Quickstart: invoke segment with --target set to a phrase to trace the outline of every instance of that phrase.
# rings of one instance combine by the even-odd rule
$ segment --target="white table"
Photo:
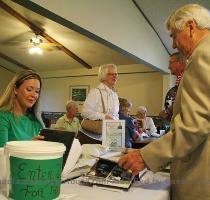
[[[145,177],[145,182],[137,182],[133,183],[130,189],[126,191],[124,190],[105,187],[95,186],[86,186],[80,184],[80,178],[71,180],[71,181],[63,183],[61,186],[61,197],[55,200],[113,200],[111,199],[118,200],[169,200],[169,183],[164,181],[158,182],[158,184],[156,180],[160,181],[162,174],[154,174],[149,171]],[[119,156],[118,153],[114,152],[110,152],[102,157],[106,157]],[[2,195],[0,190],[0,200],[8,200],[4,195]]]
[[[62,183],[61,192],[62,194],[73,195],[71,196],[73,197],[68,199],[75,200],[112,200],[110,199],[119,200],[141,200],[139,199],[146,200],[169,200],[169,185],[167,184],[145,184],[139,185],[134,183],[128,191],[126,191],[119,189],[114,189],[105,187],[95,186],[89,186],[79,185],[78,183],[78,179],[74,180],[76,181],[67,182],[63,184]]]
[[[134,182],[129,190],[124,190],[106,187],[98,186],[93,186],[81,185],[80,182],[80,178],[76,179],[74,179],[68,182],[63,183],[61,186],[61,198],[55,199],[58,200],[113,200],[111,199],[118,200],[169,200],[169,183],[164,181],[157,183],[151,183]],[[150,175],[149,173],[149,176],[150,182],[156,176],[161,176],[159,175]],[[7,199],[4,195],[0,194],[0,200],[7,200]],[[146,182],[148,179],[147,177]]]

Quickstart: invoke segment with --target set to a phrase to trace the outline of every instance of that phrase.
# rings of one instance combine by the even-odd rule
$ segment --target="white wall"
[[[116,87],[119,96],[122,97],[128,98],[133,104],[132,114],[135,114],[138,106],[143,105],[147,106],[150,115],[157,115],[161,109],[162,105],[163,83],[163,76],[159,72],[155,72],[149,71],[145,67],[145,73],[138,73],[138,68],[144,66],[134,65],[128,66],[119,66],[118,69],[119,75]],[[65,72],[59,71],[61,72],[47,72],[40,74],[43,78],[43,88],[42,88],[40,105],[41,111],[65,111],[65,103],[70,97],[70,86],[81,85],[87,85],[91,88],[96,86],[99,84],[97,76],[97,69],[93,70],[91,74],[87,74],[85,69],[83,70]],[[3,68],[0,68],[1,80],[0,88],[1,94],[13,76],[15,74],[8,71]],[[60,79],[59,77],[51,78],[56,75],[60,75]],[[69,76],[76,76],[74,77],[67,77]],[[63,73],[63,79],[61,76]],[[90,76],[84,76],[85,74]]]
[[[11,80],[14,74],[14,73],[7,70],[1,67],[0,68],[0,80],[1,78],[0,83],[0,96],[1,96],[10,80]]]
[[[131,65],[129,66],[118,66],[118,71],[119,75],[116,87],[118,92],[118,95],[122,97],[128,98],[133,104],[132,115],[136,112],[138,106],[143,105],[148,106],[149,114],[153,115],[157,115],[162,108],[163,79],[163,75],[158,72],[151,72],[145,68],[145,72],[149,73],[138,73],[139,65]],[[88,73],[89,76],[84,76],[86,69],[83,70],[77,70],[66,72],[61,71],[56,73],[50,72],[49,73],[45,72],[41,74],[43,78],[43,86],[41,101],[41,110],[48,111],[65,111],[65,103],[70,97],[70,86],[81,85],[88,85],[91,89],[99,84],[97,76],[97,70]],[[61,78],[52,78],[59,75]],[[60,76],[63,75],[63,78]],[[76,77],[69,77],[74,76]]]
[[[106,40],[132,54],[141,59],[166,72],[169,72],[167,67],[168,65],[168,55],[162,44],[157,36],[153,30],[135,6],[131,0],[55,0],[51,1],[47,0],[31,0],[39,5],[64,18],[69,21],[74,23],[81,27],[98,36]]]

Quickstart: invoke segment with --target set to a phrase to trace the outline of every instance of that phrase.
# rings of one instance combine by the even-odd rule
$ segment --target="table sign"
[[[110,150],[118,150],[125,147],[125,120],[103,120],[102,137],[102,144],[103,146],[107,146]]]

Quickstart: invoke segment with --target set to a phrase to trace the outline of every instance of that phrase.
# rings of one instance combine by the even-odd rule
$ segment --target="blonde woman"
[[[16,74],[7,86],[5,91],[0,99],[0,147],[4,146],[6,142],[10,141],[25,140],[30,140],[33,138],[38,138],[42,139],[42,136],[37,137],[39,132],[43,127],[41,120],[38,116],[37,111],[37,107],[39,100],[42,84],[40,76],[36,73],[30,70],[26,71],[23,71]]]

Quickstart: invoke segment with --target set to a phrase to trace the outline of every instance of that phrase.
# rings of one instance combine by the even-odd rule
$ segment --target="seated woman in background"
[[[159,137],[159,134],[157,134],[157,130],[154,123],[152,118],[151,117],[147,117],[147,110],[145,106],[140,106],[138,109],[136,116],[137,117],[134,122],[135,122],[136,125],[139,133],[145,133],[149,136],[154,136]]]
[[[23,71],[16,74],[15,75],[6,88],[5,92],[3,94],[0,99],[0,147],[2,147],[9,141],[27,140],[36,139],[43,139],[43,136],[37,136],[43,127],[42,119],[38,117],[37,113],[37,106],[39,102],[39,99],[42,85],[40,76],[36,73],[30,70],[26,70],[28,71]]]
[[[119,111],[119,119],[125,120],[125,147],[130,148],[132,147],[132,145],[131,141],[139,138],[140,134],[137,130],[134,124],[134,122],[132,118],[129,115],[132,105],[128,100],[123,98],[119,98],[119,104],[120,102]]]
[[[76,116],[76,114],[78,111],[78,104],[75,102],[70,100],[66,102],[66,114],[58,119],[54,127],[55,128],[69,130],[67,131],[78,133],[78,132],[81,128],[81,126],[79,120]]]

